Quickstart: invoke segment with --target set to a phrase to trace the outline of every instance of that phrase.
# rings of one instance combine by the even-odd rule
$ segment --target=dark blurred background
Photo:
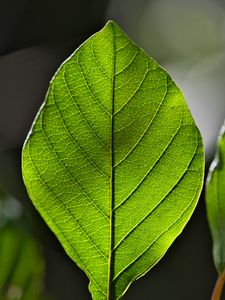
[[[169,72],[183,91],[190,108],[204,139],[206,154],[206,171],[214,154],[217,135],[225,117],[225,3],[221,0],[98,0],[66,0],[62,1],[52,0],[0,0],[0,300],[38,300],[91,299],[87,286],[88,282],[87,278],[65,254],[58,242],[41,219],[29,200],[21,178],[20,159],[22,145],[38,109],[42,103],[50,80],[59,66],[84,40],[103,26],[108,19],[114,19],[128,34]],[[128,300],[166,299],[181,300],[204,300],[209,299],[217,275],[213,265],[211,253],[211,240],[206,219],[204,196],[202,195],[195,213],[182,234],[175,242],[161,261],[144,277],[132,284],[124,298]]]

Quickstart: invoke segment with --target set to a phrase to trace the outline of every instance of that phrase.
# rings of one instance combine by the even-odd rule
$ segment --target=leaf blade
[[[182,95],[167,73],[152,59],[129,39],[114,22],[109,22],[103,29],[88,40],[62,65],[51,83],[45,104],[41,110],[23,149],[23,176],[30,196],[38,210],[61,242],[68,254],[87,274],[91,282],[90,289],[94,299],[119,299],[124,294],[130,283],[142,275],[162,257],[172,242],[182,230],[192,213],[202,187],[204,162],[202,141]],[[180,204],[177,209],[174,203]],[[140,203],[145,208],[138,207]],[[159,220],[165,218],[164,223]]]
[[[224,129],[224,125],[223,125],[220,132],[217,145],[217,152],[213,161],[210,167],[207,179],[206,191],[206,195],[207,215],[210,228],[213,240],[213,256],[215,265],[217,270],[219,274],[223,273],[225,266],[225,240],[224,236],[225,222],[225,170],[224,166],[225,154],[225,144]]]

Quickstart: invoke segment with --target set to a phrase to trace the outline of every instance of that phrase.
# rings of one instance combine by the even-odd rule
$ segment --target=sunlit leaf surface
[[[133,43],[115,23],[111,21],[99,32],[86,41],[60,68],[51,82],[46,100],[37,117],[23,149],[23,176],[30,196],[35,206],[61,242],[69,256],[85,271],[90,280],[90,290],[94,300],[119,299],[124,294],[130,283],[151,269],[160,259],[174,240],[181,232],[191,215],[196,205],[202,185],[204,164],[202,141],[181,92],[166,72],[140,48]]]

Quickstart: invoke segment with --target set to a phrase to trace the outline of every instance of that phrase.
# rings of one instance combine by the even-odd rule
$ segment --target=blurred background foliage
[[[207,167],[214,153],[217,136],[225,115],[225,2],[221,0],[77,0],[54,1],[50,0],[0,0],[0,185],[0,300],[37,300],[92,299],[87,289],[88,281],[86,277],[65,254],[58,242],[43,222],[31,204],[22,181],[20,165],[21,148],[38,109],[42,103],[51,77],[65,58],[69,55],[88,37],[102,27],[108,19],[114,19],[128,34],[169,72],[181,88],[203,136],[206,150]],[[131,300],[163,299],[184,300],[196,299],[201,300],[209,299],[216,276],[211,255],[211,241],[206,220],[204,198],[202,194],[198,207],[183,234],[179,237],[163,259],[152,271],[131,286],[124,298]]]
[[[44,277],[44,259],[39,242],[34,238],[26,223],[22,208],[18,201],[4,192],[0,191],[0,300],[15,300],[19,299],[30,300],[39,300],[43,299]]]

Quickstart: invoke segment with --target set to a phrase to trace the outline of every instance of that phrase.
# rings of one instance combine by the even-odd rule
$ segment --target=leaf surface
[[[210,229],[212,234],[213,242],[213,252],[214,262],[218,272],[221,274],[225,269],[225,122],[221,129],[221,131],[218,140],[217,152],[213,161],[210,167],[207,179],[206,191],[206,195],[207,213]]]
[[[89,287],[94,300],[120,299],[130,284],[154,266],[164,254],[173,241],[181,232],[195,208],[202,186],[204,164],[202,140],[180,91],[167,73],[141,49],[130,40],[126,35],[114,22],[109,21],[104,28],[89,39],[61,66],[52,81],[44,104],[40,110],[23,150],[23,176],[31,199],[45,220],[61,242],[67,253],[87,275],[91,282]]]

